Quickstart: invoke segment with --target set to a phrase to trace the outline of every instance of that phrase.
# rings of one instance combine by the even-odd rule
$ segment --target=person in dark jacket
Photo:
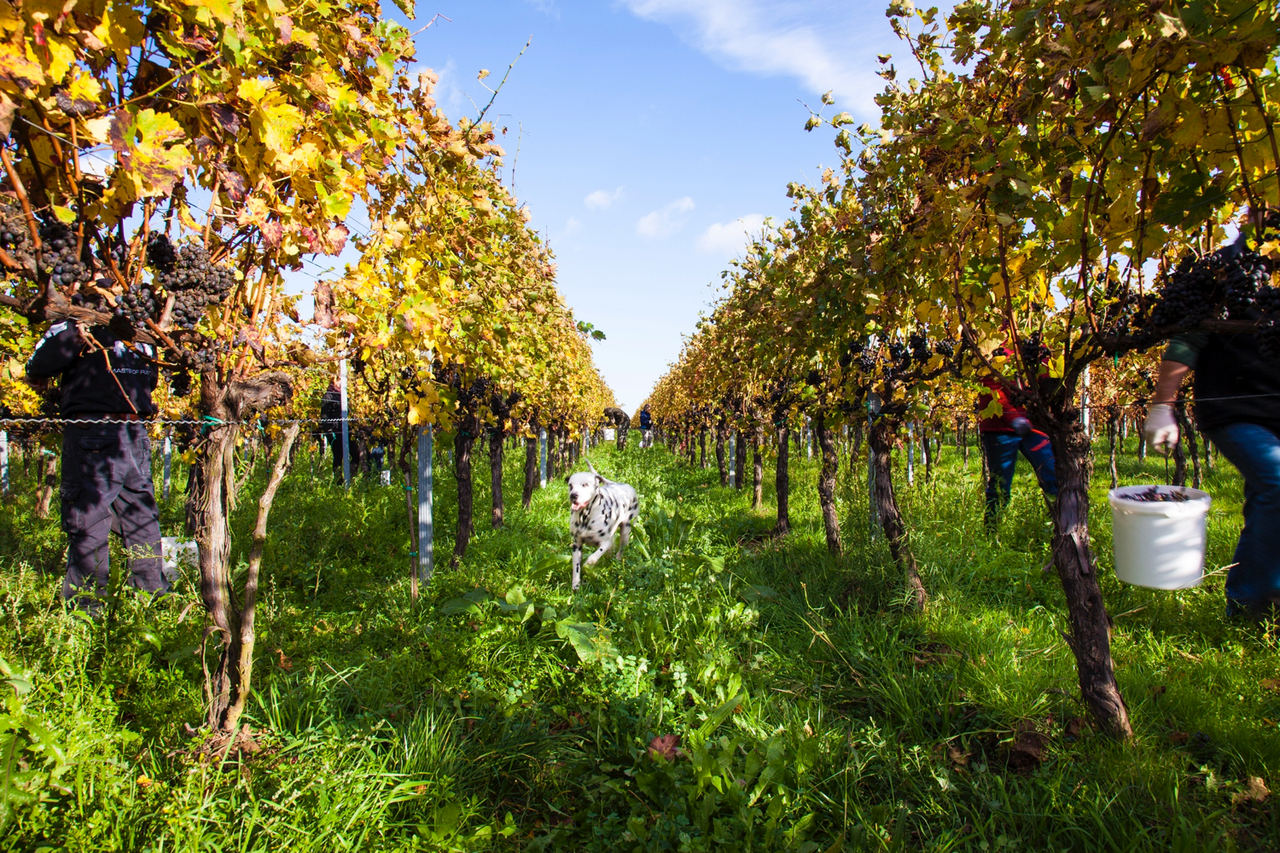
[[[642,410],[639,416],[639,423],[642,434],[641,449],[652,447],[652,417],[648,405],[645,405]]]
[[[76,599],[78,606],[95,612],[109,585],[109,534],[114,531],[122,538],[130,556],[130,585],[149,593],[165,593],[169,585],[163,574],[159,521],[151,470],[151,448],[146,422],[156,411],[151,399],[158,380],[154,346],[127,342],[114,336],[106,326],[89,329],[70,321],[55,322],[38,344],[26,367],[27,376],[37,385],[60,376],[60,411],[64,419],[86,423],[65,422],[63,435],[61,496],[62,526],[68,538],[67,569],[62,588],[64,600]]]
[[[1244,479],[1244,523],[1225,586],[1228,615],[1267,615],[1280,603],[1280,359],[1262,354],[1255,333],[1196,333],[1171,338],[1159,368],[1154,397],[1143,428],[1149,444],[1166,451],[1178,442],[1179,430],[1173,406],[1185,376],[1194,371],[1194,414],[1197,425],[1241,473]],[[1247,246],[1245,231],[1231,248],[1239,252]]]
[[[1025,412],[1011,401],[1007,390],[997,379],[991,378],[982,381],[987,390],[979,397],[979,411],[985,410],[994,401],[999,401],[1002,413],[979,420],[979,433],[987,469],[984,520],[989,529],[995,526],[999,512],[1010,500],[1013,478],[1019,453],[1028,460],[1047,499],[1054,500],[1057,494],[1054,456],[1049,438],[1046,434],[1033,428]]]

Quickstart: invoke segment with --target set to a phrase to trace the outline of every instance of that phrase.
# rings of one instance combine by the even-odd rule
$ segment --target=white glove
[[[1179,428],[1171,404],[1154,404],[1150,408],[1143,430],[1149,445],[1158,448],[1162,448],[1166,455],[1179,439]]]

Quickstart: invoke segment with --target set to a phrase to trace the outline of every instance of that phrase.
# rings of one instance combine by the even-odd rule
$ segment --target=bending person
[[[1192,333],[1173,338],[1166,349],[1158,373],[1154,400],[1143,428],[1149,444],[1167,452],[1180,438],[1173,406],[1180,384],[1193,371],[1194,414],[1197,425],[1241,473],[1244,479],[1244,524],[1226,582],[1227,614],[1267,615],[1280,600],[1280,359],[1263,355],[1254,333]],[[1232,246],[1244,248],[1242,240]]]
[[[62,526],[68,538],[67,569],[62,589],[64,600],[76,599],[79,607],[96,612],[107,592],[109,576],[109,533],[121,535],[130,556],[130,585],[143,591],[164,593],[169,587],[162,570],[160,529],[151,468],[151,447],[146,420],[156,412],[151,399],[158,380],[153,346],[127,342],[114,336],[105,325],[87,330],[73,321],[55,322],[38,344],[26,367],[27,376],[39,386],[54,376],[61,376],[61,413],[63,418],[91,420],[95,423],[65,423],[63,432],[61,498]]]

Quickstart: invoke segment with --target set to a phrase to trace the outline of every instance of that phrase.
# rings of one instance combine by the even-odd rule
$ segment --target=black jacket
[[[157,412],[152,402],[152,393],[158,382],[155,347],[144,343],[129,344],[115,338],[105,326],[93,327],[89,332],[103,349],[85,344],[71,321],[60,321],[53,324],[37,346],[26,367],[27,375],[36,381],[61,376],[61,412],[63,416],[136,413],[151,416]]]

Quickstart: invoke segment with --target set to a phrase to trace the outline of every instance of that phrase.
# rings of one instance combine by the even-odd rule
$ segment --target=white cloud
[[[604,190],[597,190],[592,192],[585,197],[584,202],[585,206],[590,209],[597,210],[607,209],[612,206],[614,202],[621,199],[624,187],[619,186],[612,192]]]
[[[624,5],[641,18],[668,24],[681,36],[729,67],[766,75],[787,75],[796,77],[815,94],[835,90],[840,106],[865,118],[879,117],[873,97],[885,83],[874,73],[876,52],[905,52],[903,44],[892,34],[884,16],[882,3],[848,3],[833,5],[823,0],[794,0],[782,4],[772,0],[621,0]]]
[[[526,2],[538,11],[548,16],[556,19],[560,19],[560,10],[557,4],[554,0],[526,0]]]
[[[575,217],[570,216],[564,227],[563,236],[569,236],[575,233],[581,229],[582,223]]]
[[[727,223],[715,223],[708,227],[698,239],[696,246],[701,253],[730,257],[734,256],[744,249],[750,236],[758,234],[764,225],[764,216],[760,214],[750,214]]]
[[[669,236],[682,228],[685,222],[685,217],[681,215],[695,208],[695,203],[691,197],[686,196],[640,218],[637,223],[636,230],[639,235],[651,238],[657,238]]]

